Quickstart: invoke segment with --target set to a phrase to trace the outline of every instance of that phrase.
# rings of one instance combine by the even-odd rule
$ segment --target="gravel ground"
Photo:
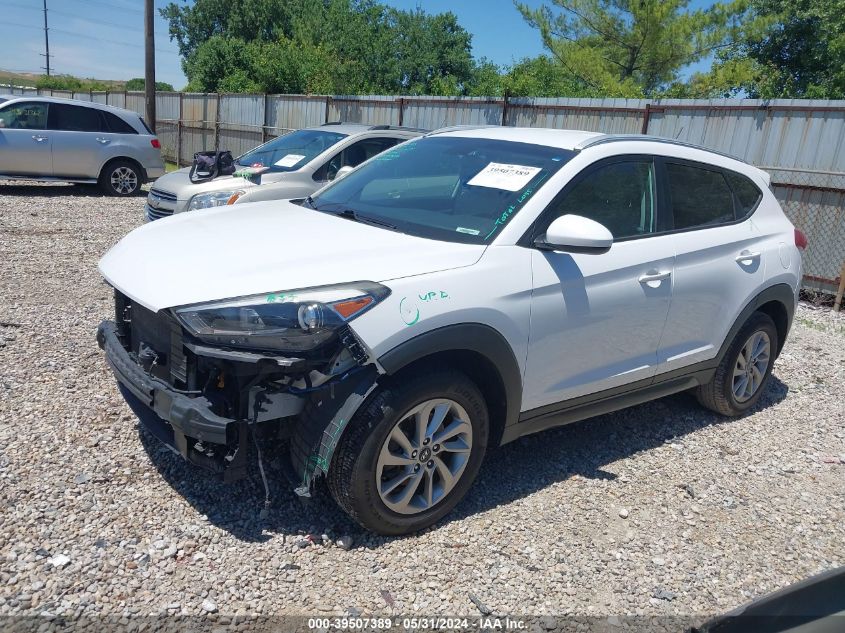
[[[739,420],[719,419],[683,394],[520,440],[491,454],[470,496],[447,521],[419,535],[397,539],[374,537],[353,526],[328,498],[300,502],[277,469],[270,474],[275,500],[267,518],[259,518],[264,494],[257,474],[239,484],[223,485],[177,459],[141,430],[121,397],[94,339],[96,324],[112,314],[111,294],[96,270],[97,259],[124,234],[142,222],[142,198],[115,201],[77,187],[28,185],[0,187],[0,614],[113,615],[205,614],[218,625],[240,614],[479,614],[478,602],[495,614],[609,616],[630,615],[704,617],[721,612],[810,575],[845,564],[845,428],[842,405],[845,382],[845,317],[802,306],[767,393],[755,412]],[[341,536],[353,539],[349,552],[338,544]]]

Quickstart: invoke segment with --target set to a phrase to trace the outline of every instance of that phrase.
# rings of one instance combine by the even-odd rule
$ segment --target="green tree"
[[[723,65],[741,65],[747,68],[747,75],[739,85],[749,96],[765,98],[816,98],[839,99],[845,98],[845,0],[753,0],[751,7],[761,28],[749,31],[739,44],[725,53],[716,65],[716,69]]]
[[[516,1],[516,6],[529,24],[538,29],[545,46],[570,77],[585,91],[608,96],[633,97],[651,95],[678,80],[680,70],[732,44],[741,32],[741,22],[748,0],[736,0],[726,3],[718,2],[706,9],[692,11],[688,10],[689,0],[553,0],[555,10],[545,5],[536,10]]]
[[[39,77],[36,82],[36,87],[40,89],[65,90],[78,92],[89,91],[105,91],[111,89],[109,84],[92,79],[80,79],[76,77],[68,75],[53,75]]]
[[[593,89],[574,78],[561,64],[549,56],[542,55],[534,58],[526,58],[505,69],[499,67],[486,59],[480,60],[475,69],[466,93],[472,96],[502,96],[506,93],[511,96],[540,97],[588,97],[601,96]]]
[[[130,91],[145,91],[145,78],[132,78],[125,83],[125,90]],[[157,82],[155,84],[156,91],[173,92],[174,88],[171,84],[164,82]]]
[[[193,5],[168,4],[160,13],[168,19],[171,38],[177,41],[191,90],[207,91],[237,87],[241,90],[270,91],[321,91],[335,93],[360,93],[371,92],[425,94],[461,94],[472,77],[471,36],[460,26],[452,13],[430,15],[421,10],[400,11],[371,0],[196,0]]]

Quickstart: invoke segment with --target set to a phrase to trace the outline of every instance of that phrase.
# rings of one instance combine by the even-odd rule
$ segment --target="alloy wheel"
[[[120,166],[111,173],[110,180],[112,188],[118,193],[124,195],[130,194],[136,190],[138,185],[138,180],[137,175],[130,167]]]
[[[396,423],[381,448],[376,469],[376,484],[381,499],[387,507],[396,513],[410,515],[428,510],[443,500],[459,481],[468,463],[472,446],[472,428],[467,411],[452,399],[430,399],[412,408]]]
[[[737,402],[742,403],[751,399],[763,383],[771,357],[771,340],[766,332],[758,330],[749,337],[743,346],[737,358],[733,373],[732,392]]]

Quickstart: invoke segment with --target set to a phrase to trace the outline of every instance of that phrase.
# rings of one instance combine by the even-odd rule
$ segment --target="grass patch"
[[[820,322],[799,316],[797,319],[798,323],[806,327],[819,331],[833,334],[841,336],[845,336],[845,324],[839,324],[833,323],[829,324]]]

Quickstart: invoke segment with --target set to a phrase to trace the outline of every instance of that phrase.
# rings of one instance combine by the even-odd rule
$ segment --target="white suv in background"
[[[469,491],[487,449],[525,435],[684,390],[695,390],[702,404],[723,415],[740,415],[758,402],[789,331],[797,301],[804,236],[789,223],[769,189],[767,174],[734,158],[664,139],[557,130],[489,127],[444,129],[392,148],[300,203],[268,202],[245,205],[237,214],[220,208],[149,224],[132,232],[103,257],[99,269],[116,291],[116,320],[102,323],[97,335],[127,401],[148,428],[187,460],[233,479],[245,474],[248,447],[289,439],[300,495],[310,495],[315,479],[324,476],[337,503],[366,528],[389,535],[418,530],[442,518]]]

